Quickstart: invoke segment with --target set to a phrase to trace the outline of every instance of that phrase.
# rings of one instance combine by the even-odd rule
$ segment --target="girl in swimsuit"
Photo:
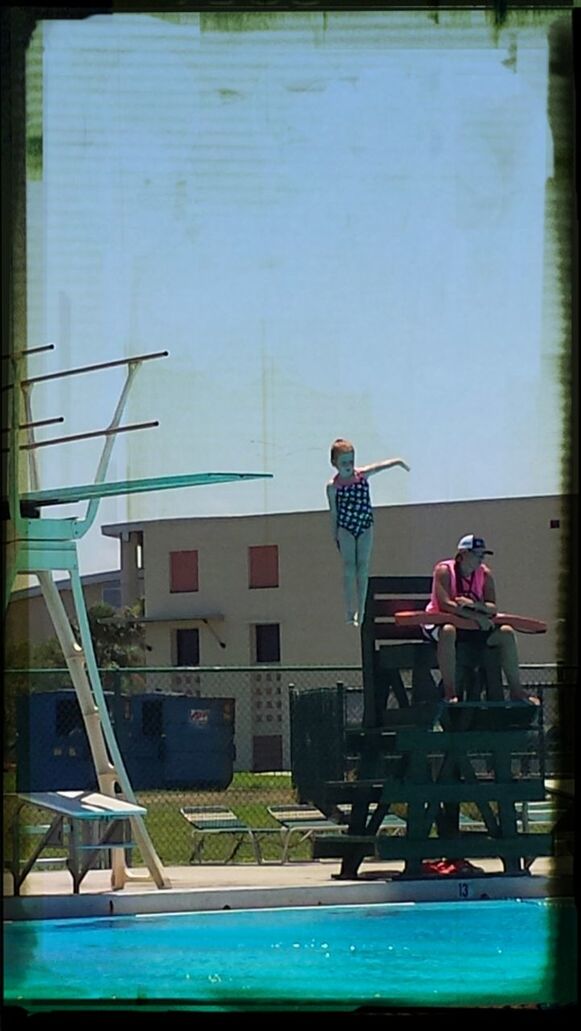
[[[367,589],[369,567],[373,542],[373,519],[368,480],[369,476],[386,469],[399,466],[409,471],[409,466],[400,458],[394,458],[356,469],[354,463],[354,445],[350,442],[339,437],[332,444],[330,457],[331,463],[337,470],[337,475],[325,485],[330,509],[332,534],[343,560],[343,582],[347,623],[358,627],[363,622]]]

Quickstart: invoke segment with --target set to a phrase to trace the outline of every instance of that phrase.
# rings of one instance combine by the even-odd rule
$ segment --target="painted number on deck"
[[[469,898],[469,887],[468,883],[464,882],[459,882],[458,887],[459,898]]]

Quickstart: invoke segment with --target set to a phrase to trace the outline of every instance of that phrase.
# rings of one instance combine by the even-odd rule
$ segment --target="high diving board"
[[[20,498],[23,502],[41,507],[45,506],[70,504],[86,500],[188,487],[200,485],[208,485],[245,480],[272,478],[272,473],[238,473],[224,472],[222,473],[200,473],[104,483],[98,483],[40,491],[34,491],[22,494]]]
[[[1,499],[0,506],[8,527],[6,542],[8,573],[5,579],[4,608],[9,604],[12,585],[17,574],[33,574],[37,577],[78,698],[101,796],[120,803],[126,806],[124,820],[130,824],[139,852],[158,888],[171,886],[144,822],[144,811],[137,803],[110,720],[93,645],[79,569],[77,543],[94,525],[101,498],[271,477],[269,473],[200,473],[105,483],[113,445],[118,434],[158,426],[158,421],[121,425],[121,419],[135,375],[144,361],[168,357],[167,351],[132,356],[117,360],[24,378],[26,355],[53,349],[51,345],[19,351],[9,355],[12,377],[8,424],[2,427],[9,435],[8,460],[7,497]],[[110,424],[100,429],[37,441],[33,432],[38,426],[63,422],[61,415],[38,421],[32,411],[31,392],[36,384],[108,369],[114,366],[126,366],[127,372]],[[36,460],[37,448],[71,443],[95,437],[105,437],[93,484],[40,490],[40,471]],[[90,804],[82,805],[83,815],[62,812],[62,791],[57,801],[45,798],[43,805],[57,806],[55,819],[73,827],[68,865],[77,888],[89,865],[78,866],[74,857],[83,846],[78,844],[75,826],[95,811],[95,793]],[[124,857],[125,839],[117,843],[110,828],[122,818],[107,814],[108,829],[97,847],[111,847],[112,887],[121,889],[127,880],[141,879],[127,870]],[[66,570],[70,577],[74,609],[79,628],[80,644],[75,638],[67,611],[52,576],[54,570]],[[85,517],[48,518],[41,514],[42,507],[72,504],[87,501]],[[15,871],[20,883],[30,867],[30,860],[23,871]],[[26,457],[26,468],[20,461],[21,451]],[[25,481],[30,489],[23,493],[21,487]]]

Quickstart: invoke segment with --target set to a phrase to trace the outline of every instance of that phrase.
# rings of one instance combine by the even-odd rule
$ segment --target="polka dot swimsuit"
[[[368,480],[363,474],[356,472],[353,481],[342,485],[338,476],[333,479],[336,489],[337,519],[337,527],[346,528],[356,539],[373,524],[373,517]]]

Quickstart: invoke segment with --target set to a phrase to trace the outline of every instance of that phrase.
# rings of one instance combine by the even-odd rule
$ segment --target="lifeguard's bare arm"
[[[456,601],[463,609],[481,613],[489,617],[496,615],[497,609],[495,587],[494,580],[490,571],[485,566],[485,576],[483,596],[483,600],[479,601],[474,599],[457,596]]]
[[[488,570],[486,570],[484,589],[484,598],[482,604],[480,602],[481,610],[491,617],[497,614],[497,609],[495,585],[492,573]]]
[[[491,625],[489,616],[494,614],[475,607],[475,603],[470,599],[461,597],[453,598],[450,593],[451,587],[451,581],[449,569],[445,564],[437,566],[435,572],[435,590],[441,612],[449,612],[461,616],[468,616],[476,620],[482,629],[489,629]]]
[[[434,584],[436,597],[440,611],[444,612],[448,612],[459,615],[461,607],[450,594],[451,584],[451,580],[448,568],[444,564],[436,566],[434,577]]]
[[[410,468],[404,460],[400,458],[391,458],[375,463],[359,468],[359,472],[368,477],[384,470],[396,467],[400,467],[410,472]]]
[[[330,517],[332,538],[335,541],[337,537],[337,515],[336,492],[336,488],[331,480],[326,486],[326,493],[330,511]]]

